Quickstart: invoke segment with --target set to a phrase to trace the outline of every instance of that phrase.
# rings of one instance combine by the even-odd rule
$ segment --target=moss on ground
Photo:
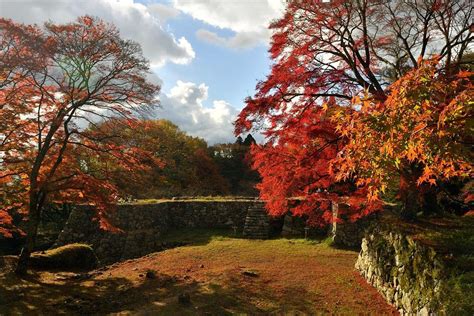
[[[89,245],[76,243],[40,252],[33,253],[31,257],[31,266],[38,268],[49,269],[67,269],[91,270],[97,267],[98,263],[98,260],[93,250]]]

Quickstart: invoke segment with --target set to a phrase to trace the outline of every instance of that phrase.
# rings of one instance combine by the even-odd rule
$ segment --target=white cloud
[[[197,85],[197,84],[190,82],[177,81],[176,85],[172,88],[168,94],[160,95],[161,107],[156,110],[154,117],[162,119],[168,119],[177,125],[183,130],[193,136],[204,138],[207,142],[211,144],[227,142],[232,142],[236,139],[233,134],[233,123],[239,111],[225,101],[221,100],[214,100],[211,107],[205,107],[202,103],[208,99],[208,87],[204,84]]]
[[[260,32],[240,32],[231,37],[220,37],[217,33],[213,32],[203,29],[199,29],[196,33],[197,37],[202,40],[212,44],[223,46],[235,49],[245,49],[254,47],[257,43],[267,44],[267,30]]]
[[[168,20],[176,17],[180,14],[179,10],[173,7],[159,3],[154,3],[156,4],[151,4],[147,6],[147,7],[151,14],[155,15],[162,24],[163,24]]]
[[[196,33],[199,38],[208,42],[233,48],[248,48],[263,43],[267,43],[270,37],[270,32],[267,27],[271,21],[281,15],[285,6],[283,0],[236,1],[208,0],[193,1],[187,0],[174,0],[174,6],[185,13],[212,26],[224,29],[228,29],[234,31],[236,35],[226,38],[218,36],[216,33],[204,30],[200,30]]]
[[[163,5],[152,5],[148,7],[132,0],[20,0],[18,1],[0,1],[0,11],[2,16],[21,22],[41,24],[46,21],[50,20],[57,23],[65,23],[73,21],[79,16],[87,14],[99,17],[116,25],[124,38],[132,39],[140,43],[143,49],[145,57],[149,59],[153,66],[160,66],[168,62],[180,64],[187,64],[195,57],[195,53],[190,43],[183,37],[176,39],[173,34],[164,29],[164,22],[177,14],[176,9],[168,8]]]

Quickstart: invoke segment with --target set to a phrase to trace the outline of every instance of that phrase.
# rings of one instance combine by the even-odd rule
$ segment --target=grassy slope
[[[279,239],[263,241],[247,240],[223,236],[226,232],[190,231],[181,231],[167,237],[169,241],[193,241],[194,244],[165,251],[110,266],[100,271],[95,271],[92,278],[87,280],[75,280],[73,274],[45,272],[35,272],[26,279],[18,280],[14,275],[2,275],[0,281],[0,314],[10,312],[21,314],[33,311],[44,314],[63,312],[69,314],[104,313],[186,315],[206,314],[215,315],[238,314],[314,314],[318,312],[336,314],[390,314],[395,312],[384,302],[381,296],[358,275],[353,268],[357,252],[333,249],[326,244],[313,241]],[[177,296],[185,292],[190,293],[191,303],[188,307],[178,304]],[[148,270],[156,271],[156,279],[146,279],[143,275]],[[248,269],[259,275],[254,277],[241,274]]]

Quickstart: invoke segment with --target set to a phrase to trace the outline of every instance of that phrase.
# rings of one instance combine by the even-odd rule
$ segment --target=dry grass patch
[[[20,280],[11,275],[3,275],[0,285],[0,297],[7,295],[8,300],[0,303],[0,314],[6,310],[21,313],[33,312],[43,314],[62,312],[69,314],[106,314],[110,313],[180,315],[285,314],[311,315],[319,313],[342,314],[394,314],[394,310],[386,304],[382,297],[358,275],[354,268],[357,252],[335,249],[317,241],[279,239],[262,241],[227,237],[209,233],[206,239],[201,232],[197,244],[180,247],[107,267],[87,275],[85,280],[83,276],[44,272],[31,274],[28,279]],[[180,303],[178,297],[191,299],[189,304]],[[186,231],[181,234],[190,239],[190,232]]]

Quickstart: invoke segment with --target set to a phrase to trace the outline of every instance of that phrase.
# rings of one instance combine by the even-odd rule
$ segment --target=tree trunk
[[[401,213],[401,217],[406,220],[414,220],[419,213],[428,214],[432,214],[439,213],[442,209],[438,202],[438,188],[427,184],[418,185],[417,181],[422,174],[422,167],[413,164],[409,169],[401,173],[400,182],[400,199],[402,203]]]
[[[417,192],[413,190],[402,190],[400,194],[401,202],[402,202],[402,206],[400,215],[402,219],[410,221],[413,221],[416,217],[417,214],[422,211],[422,210]]]
[[[439,193],[439,188],[434,186],[428,186],[423,192],[422,200],[423,210],[422,210],[425,216],[426,215],[441,214],[443,212],[443,208],[438,199]]]
[[[38,203],[38,194],[30,194],[30,203],[29,208],[28,221],[26,229],[26,242],[24,246],[21,251],[18,263],[15,270],[15,273],[21,275],[26,274],[28,267],[29,261],[31,254],[34,249],[36,241],[38,227],[40,219],[41,207]]]
[[[406,220],[411,221],[415,219],[417,214],[422,211],[422,193],[420,189],[417,185],[418,173],[416,168],[412,167],[408,169],[401,173],[400,180],[399,194],[400,200],[402,204],[401,211],[400,215],[402,219]]]

